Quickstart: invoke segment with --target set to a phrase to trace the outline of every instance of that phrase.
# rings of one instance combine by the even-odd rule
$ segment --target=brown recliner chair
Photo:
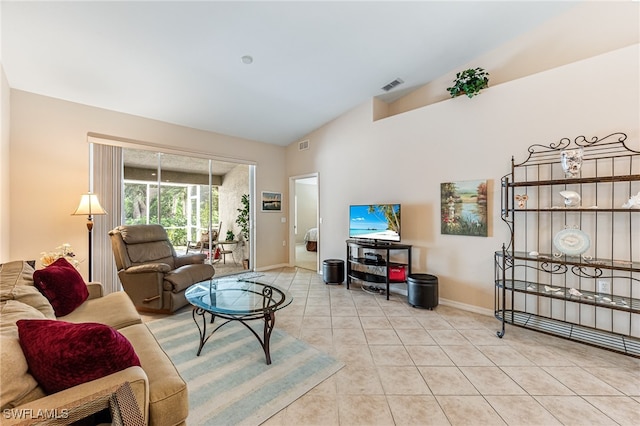
[[[160,225],[130,225],[119,226],[109,232],[119,278],[125,291],[129,296],[138,310],[165,313],[171,313],[188,304],[184,294],[186,289],[191,285],[212,278],[215,273],[213,266],[204,262],[206,256],[200,253],[178,256],[168,237],[165,229]]]

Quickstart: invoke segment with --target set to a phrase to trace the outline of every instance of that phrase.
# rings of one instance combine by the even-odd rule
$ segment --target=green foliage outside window
[[[160,196],[158,198],[158,188],[156,184],[124,182],[124,223],[128,225],[136,224],[159,223],[166,229],[170,240],[174,246],[183,246],[187,244],[188,237],[187,226],[187,203],[189,202],[188,191],[189,185],[161,185]],[[209,212],[208,185],[201,186],[200,217],[197,217],[197,209],[193,208],[193,215],[190,222],[202,229],[207,229],[209,221]],[[215,186],[212,190],[212,223],[218,223],[218,191]],[[158,203],[160,207],[160,220],[158,216]]]

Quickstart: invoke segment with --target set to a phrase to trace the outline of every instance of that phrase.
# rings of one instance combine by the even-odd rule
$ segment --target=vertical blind
[[[93,234],[93,280],[103,284],[105,294],[121,290],[113,255],[110,238],[108,232],[122,223],[122,197],[123,191],[121,190],[123,170],[122,147],[90,143],[90,149],[93,160],[92,171],[93,191],[98,197],[107,215],[95,216]]]

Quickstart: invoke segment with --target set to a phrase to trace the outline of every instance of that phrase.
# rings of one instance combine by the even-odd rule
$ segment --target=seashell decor
[[[574,191],[560,191],[560,195],[564,198],[564,203],[566,207],[578,207],[580,206],[581,198],[580,194]]]
[[[622,205],[622,208],[640,208],[640,192],[638,192],[638,194],[634,196],[633,196],[626,202]]]

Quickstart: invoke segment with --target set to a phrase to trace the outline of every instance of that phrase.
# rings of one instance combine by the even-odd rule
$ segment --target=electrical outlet
[[[283,247],[286,246],[286,240],[283,240],[282,243]]]
[[[609,281],[603,280],[598,280],[598,293],[609,294],[611,294],[611,286]]]

